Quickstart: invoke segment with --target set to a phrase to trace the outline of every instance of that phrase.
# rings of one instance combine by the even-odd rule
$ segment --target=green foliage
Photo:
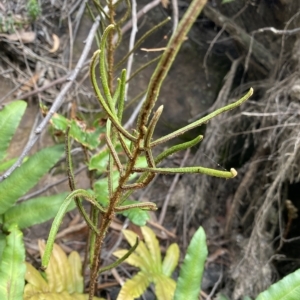
[[[26,107],[26,102],[22,101],[15,101],[5,106],[0,112],[0,160],[2,163],[7,154],[7,150],[11,140],[16,130],[25,111]]]
[[[161,254],[159,244],[153,231],[147,227],[141,227],[145,242],[140,242],[134,253],[131,254],[125,261],[127,263],[140,269],[140,271],[123,285],[118,297],[117,300],[127,300],[134,299],[142,295],[150,284],[154,282],[155,289],[155,293],[158,299],[164,300],[173,299],[176,283],[171,277],[174,270],[178,263],[179,256],[180,254],[178,245],[174,243],[169,246],[167,250],[166,255],[163,261],[161,259]],[[135,233],[129,230],[123,230],[123,234],[130,245],[133,246],[137,236]],[[124,249],[114,252],[114,255],[119,258],[123,257],[128,251]]]
[[[274,284],[270,286],[271,287],[257,296],[256,300],[296,300],[300,299],[300,269],[298,269],[298,270],[286,276],[281,280]]]
[[[67,257],[64,251],[59,246],[55,244],[51,257],[49,266],[45,271],[44,276],[30,264],[26,262],[26,273],[25,278],[27,282],[24,291],[24,300],[33,300],[37,299],[52,300],[88,300],[88,294],[83,294],[84,290],[84,281],[82,275],[82,265],[79,253],[74,251]],[[39,241],[39,247],[41,255],[44,253],[45,245],[43,241]],[[93,297],[93,300],[101,300],[101,298]]]
[[[174,300],[189,299],[198,299],[199,292],[200,292],[202,277],[208,252],[206,244],[206,237],[204,231],[201,226],[194,235],[188,247],[187,252],[185,256],[183,264],[181,268],[175,293]]]
[[[121,214],[126,217],[133,223],[139,226],[145,226],[147,222],[150,218],[148,211],[138,208],[133,208],[117,214]],[[126,200],[122,203],[125,205],[134,205],[138,204],[138,202],[133,200]]]
[[[70,127],[70,136],[79,143],[85,147],[92,150],[99,146],[100,142],[99,135],[105,132],[104,127],[99,125],[90,129],[85,122],[78,119],[70,120],[59,114],[55,114],[51,120],[53,127],[57,130],[65,133],[68,127]]]
[[[197,166],[181,168],[159,168],[161,161],[176,152],[192,147],[202,140],[202,135],[186,143],[176,145],[167,149],[155,157],[153,148],[206,123],[216,116],[237,107],[245,102],[253,93],[252,87],[241,99],[221,108],[194,122],[154,141],[153,134],[163,110],[163,105],[154,110],[163,82],[189,30],[206,3],[206,0],[193,0],[182,18],[177,30],[172,36],[150,80],[143,105],[139,112],[136,127],[130,132],[122,124],[127,79],[126,78],[126,69],[115,75],[117,68],[130,56],[131,51],[116,66],[113,59],[116,46],[112,43],[114,34],[118,33],[120,41],[120,26],[128,17],[130,9],[130,2],[126,1],[128,7],[124,17],[115,22],[116,7],[122,0],[114,4],[111,0],[108,3],[108,11],[104,10],[99,1],[93,1],[96,9],[102,17],[102,28],[106,28],[102,35],[98,34],[97,39],[100,49],[93,54],[90,67],[90,76],[92,85],[107,121],[103,128],[97,121],[94,128],[88,128],[78,119],[69,120],[57,114],[51,119],[55,129],[66,133],[68,174],[70,181],[71,193],[66,197],[59,210],[52,225],[42,262],[43,267],[49,266],[47,270],[58,267],[50,258],[56,248],[54,242],[57,231],[68,208],[74,201],[90,229],[89,241],[91,274],[90,279],[90,299],[94,294],[94,289],[99,273],[109,270],[124,261],[141,269],[138,273],[123,286],[118,299],[132,299],[141,295],[152,282],[158,299],[176,299],[198,299],[207,251],[204,230],[200,227],[196,232],[187,250],[175,291],[175,283],[171,276],[177,264],[179,256],[178,244],[173,244],[168,248],[166,256],[162,262],[158,241],[150,228],[141,227],[146,241],[138,245],[137,236],[128,230],[123,232],[132,248],[128,251],[122,250],[113,253],[120,259],[111,265],[100,269],[99,260],[103,242],[114,215],[122,214],[138,225],[145,225],[148,217],[147,210],[156,210],[155,203],[139,203],[129,198],[134,190],[146,187],[153,179],[156,174],[199,173],[228,179],[236,176],[237,172],[233,168],[228,172]],[[86,162],[92,174],[102,177],[96,179],[89,190],[76,189],[71,159],[69,136],[81,144],[84,149],[90,151]],[[300,298],[299,290],[300,274],[296,271],[260,294],[257,299],[291,300]],[[47,275],[48,283],[41,277],[33,279],[44,292],[49,289],[50,282],[57,276],[60,283],[65,281],[63,276],[50,271]],[[70,292],[67,287],[60,285],[59,290],[55,289],[49,299],[58,299],[62,296],[67,297]],[[28,1],[33,7],[27,10],[34,20],[39,14],[36,0]],[[83,198],[92,204],[91,217],[87,215],[82,205]],[[2,219],[9,225],[11,220],[20,213],[16,209]],[[4,249],[5,241],[0,234],[0,251]],[[100,87],[96,75],[96,67],[99,63]],[[93,11],[87,1],[86,5],[93,19]],[[30,226],[23,219],[19,226]],[[104,144],[103,150],[90,154]],[[116,89],[112,80],[118,76]],[[235,0],[223,0],[222,4],[230,3]],[[217,299],[227,299],[224,295],[219,294]],[[141,160],[146,162],[146,166],[137,164]],[[34,290],[30,284],[28,290]],[[66,264],[63,269],[69,270]],[[7,166],[13,162],[6,162]],[[139,45],[139,40],[134,48]]]
[[[57,162],[61,157],[64,151],[63,146],[58,145],[43,149],[29,157],[7,178],[0,182],[0,216],[2,227],[2,233],[0,233],[0,267],[1,295],[0,299],[20,299],[23,292],[23,288],[21,288],[21,282],[24,286],[25,264],[22,268],[25,260],[25,255],[21,232],[18,230],[47,221],[55,216],[66,194],[64,193],[48,197],[41,197],[17,203],[18,199],[27,193],[30,189],[36,185],[43,175],[47,173]],[[13,163],[15,159],[5,161],[9,145],[14,134],[26,109],[26,103],[23,101],[14,101],[3,108],[0,112],[0,169],[3,171]],[[11,286],[11,289],[2,287]],[[68,209],[72,209],[71,205]],[[6,238],[7,232],[9,234]]]
[[[36,153],[30,157],[23,163],[21,167],[17,169],[6,179],[0,183],[0,192],[1,196],[0,203],[0,214],[4,214],[8,209],[14,205],[19,198],[27,193],[31,188],[35,186],[44,174],[48,172],[51,167],[59,160],[63,153],[63,146],[59,145],[46,148]]]
[[[37,0],[28,0],[26,7],[27,12],[29,16],[32,20],[33,21],[35,21],[41,13],[41,9]]]
[[[105,132],[105,127],[101,126],[99,120],[94,120],[95,127],[89,129],[85,122],[77,119],[70,120],[61,115],[56,113],[51,120],[52,127],[60,134],[66,134],[67,129],[69,128],[69,136],[86,148],[90,150],[94,150],[101,145],[101,139],[98,137]],[[106,148],[91,156],[91,157],[87,163],[90,171],[94,171],[103,176],[106,172],[109,159],[109,149]],[[104,177],[95,181],[93,187],[93,191],[94,191],[98,202],[105,208],[108,206],[109,200],[107,185],[108,185],[108,177]],[[148,212],[136,207],[126,211],[117,213],[126,216],[135,224],[139,226],[144,226],[149,218]],[[136,165],[143,168],[146,164],[146,161],[144,157],[140,157],[137,161]],[[119,173],[115,171],[112,178],[114,187],[117,185],[119,178]],[[115,146],[117,152],[122,156],[123,149],[120,143]],[[133,204],[138,202],[131,200],[126,200],[123,204]],[[129,178],[133,179],[138,175],[133,175]]]
[[[42,223],[52,218],[56,215],[59,208],[61,204],[63,199],[67,196],[67,192],[54,195],[35,198],[27,201],[22,202],[8,209],[4,215],[4,220],[5,228],[11,224],[18,224],[20,229],[24,229],[34,225]],[[69,210],[74,208],[74,204],[67,208]]]
[[[125,282],[118,296],[117,300],[132,300],[141,296],[150,284],[154,283],[157,299],[172,299],[176,300],[187,299],[198,299],[201,286],[202,277],[208,252],[206,244],[206,237],[203,229],[201,226],[194,235],[188,247],[177,281],[176,290],[175,289],[175,281],[170,277],[178,263],[179,255],[179,249],[177,244],[171,244],[167,250],[165,258],[161,261],[160,247],[153,231],[147,227],[141,227],[145,242],[140,242],[136,250],[124,261],[127,263],[140,269],[138,273],[130,279]],[[257,300],[296,300],[300,299],[300,269],[286,276],[278,282],[273,284],[270,288],[258,295]],[[133,246],[137,235],[133,232],[129,230],[123,230],[123,234],[130,245]],[[116,257],[120,258],[126,254],[128,250],[119,250],[113,253]],[[218,294],[216,299],[221,300],[229,299],[224,295]],[[247,295],[242,298],[252,300]]]
[[[22,233],[16,225],[12,225],[12,226],[8,228],[9,233],[6,238],[6,244],[3,250],[2,255],[0,262],[0,299],[7,300],[21,300],[25,283],[24,279],[25,271],[25,250],[22,237],[23,237]]]
[[[18,225],[20,229],[49,220],[55,216],[62,201],[66,194],[61,194],[49,197],[44,197],[28,200],[22,203],[17,203],[18,199],[27,193],[30,189],[36,185],[43,175],[47,173],[62,156],[64,149],[62,145],[56,145],[42,150],[27,158],[24,163],[7,178],[0,182],[0,192],[1,196],[0,203],[0,214],[2,221],[4,230],[14,223]],[[16,159],[8,160],[9,164],[5,160],[10,142],[18,126],[26,108],[26,103],[23,101],[14,101],[3,108],[0,112],[0,169],[3,169],[12,163]]]
[[[294,272],[284,277],[284,278],[277,282],[273,284],[266,290],[261,293],[257,296],[256,300],[296,300],[300,299],[300,269],[299,269]],[[228,300],[230,299],[220,293],[217,297],[217,300]],[[243,296],[243,300],[251,300],[251,298],[247,296]]]
[[[194,235],[188,247],[180,272],[176,285],[175,281],[171,278],[172,274],[178,263],[179,255],[179,246],[175,243],[171,244],[167,250],[166,255],[162,262],[159,244],[153,231],[147,227],[141,227],[145,242],[140,242],[134,253],[127,258],[125,262],[140,269],[140,271],[123,285],[117,300],[130,300],[141,296],[150,284],[154,283],[157,299],[167,300],[170,299],[178,300],[185,299],[198,299],[201,285],[202,277],[208,252],[206,244],[206,239],[204,231],[201,226]],[[133,246],[134,242],[137,237],[135,233],[129,230],[123,230],[123,234],[130,245]],[[113,254],[120,259],[127,251],[125,250],[118,250]]]

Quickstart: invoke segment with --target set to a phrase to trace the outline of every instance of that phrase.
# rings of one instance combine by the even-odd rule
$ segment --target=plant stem
[[[109,87],[111,94],[113,94],[114,86],[113,82],[114,74],[113,76],[114,60],[114,51],[115,49],[113,41],[114,35],[114,31],[110,31],[108,38],[108,49],[107,53],[108,67],[108,79]],[[113,0],[110,0],[108,5],[109,9],[109,18],[110,24],[115,24],[114,20],[114,16],[115,12],[113,4]]]
[[[89,290],[89,300],[93,300],[95,289],[95,285],[97,280],[100,263],[100,255],[102,248],[103,240],[106,234],[112,220],[115,214],[115,209],[119,202],[121,198],[123,192],[123,188],[128,180],[131,174],[137,159],[139,156],[141,151],[138,146],[139,142],[135,143],[135,148],[133,152],[133,159],[128,161],[126,169],[123,176],[120,176],[119,183],[110,200],[106,213],[104,213],[101,222],[99,231],[99,235],[96,236],[95,247],[94,255],[91,270]]]

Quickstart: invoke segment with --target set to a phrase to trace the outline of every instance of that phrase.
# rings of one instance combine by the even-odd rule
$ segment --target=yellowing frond
[[[144,242],[140,241],[138,246],[134,252],[142,258],[147,266],[147,268],[152,269],[154,264],[154,262],[149,251],[145,245]],[[123,233],[126,239],[132,248],[135,243],[138,236],[132,231],[128,230],[127,230],[122,230]]]
[[[157,239],[155,233],[148,227],[144,226],[140,228],[142,229],[141,230],[145,239],[145,241],[146,245],[149,250],[152,257],[152,259],[154,263],[153,268],[155,268],[155,271],[159,272],[160,274],[161,270],[161,254],[158,240]]]
[[[82,273],[82,265],[81,260],[79,255],[77,251],[72,251],[68,257],[69,264],[71,267],[71,275],[69,279],[72,284],[72,289],[68,290],[69,293],[78,293],[82,294],[84,290],[83,277],[81,271]]]
[[[138,255],[134,253],[133,253],[124,261],[127,263],[131,265],[141,269],[142,270],[147,270],[147,264],[145,264],[145,261]],[[118,250],[114,252],[113,255],[119,258],[123,257],[128,251],[129,250]]]
[[[30,264],[26,262],[26,268],[25,279],[29,284],[28,283],[25,287],[25,292],[27,286],[28,294],[29,296],[30,294],[29,290],[37,290],[45,292],[49,292],[51,290],[50,289],[47,282],[46,281],[36,269]]]
[[[72,280],[71,283],[68,279],[71,273],[71,269],[66,255],[64,251],[56,244],[54,245],[49,265],[45,271],[47,278],[48,283],[51,291],[61,293],[59,292],[68,291],[72,288]],[[39,240],[38,244],[40,251],[42,257],[45,249],[45,244],[43,240]]]
[[[38,294],[44,293],[46,294],[50,292],[48,291],[42,291],[41,293],[41,290],[35,286],[29,283],[25,285],[23,296],[23,299],[31,299],[35,296],[40,295]]]
[[[144,293],[148,286],[151,282],[151,280],[149,280],[149,276],[147,276],[147,274],[143,272],[139,272],[139,273],[135,275],[132,279],[128,279],[122,287],[122,288],[118,296],[117,300],[132,300],[139,297]]]
[[[179,244],[173,243],[168,248],[164,259],[162,265],[162,270],[163,274],[169,277],[171,276],[178,263],[179,258],[180,254],[180,251],[178,245]]]
[[[117,299],[118,300],[132,300],[142,295],[150,283],[154,283],[155,287],[155,293],[158,300],[172,300],[175,290],[176,284],[174,280],[170,278],[171,275],[178,263],[180,253],[178,245],[174,243],[168,249],[162,264],[161,255],[159,244],[154,232],[149,227],[141,227],[141,229],[145,239],[145,243],[140,242],[138,248],[124,261],[131,265],[140,268],[140,272],[131,279],[127,280],[123,286]],[[129,230],[124,230],[123,232],[128,242],[132,246],[136,239],[137,235],[133,232]],[[128,251],[123,249],[114,252],[114,255],[121,259]]]
[[[23,297],[24,300],[88,300],[88,294],[82,294],[84,286],[83,278],[81,274],[82,265],[80,257],[78,253],[74,251],[70,254],[68,258],[62,249],[58,245],[54,244],[54,247],[46,273],[47,282],[33,266],[26,262],[26,271],[25,278],[27,282],[25,286]],[[45,243],[39,240],[39,246],[41,255],[43,254],[45,247]],[[93,300],[106,300],[98,297],[93,297]]]
[[[163,275],[161,275],[155,277],[155,293],[157,297],[158,300],[172,300],[173,298],[176,286],[176,282],[171,278],[167,276]]]
[[[73,300],[75,299],[66,292],[58,293],[54,292],[50,292],[48,293],[38,293],[29,297],[24,297],[24,300]]]
[[[88,300],[89,298],[88,294],[82,294],[74,293],[76,294],[72,294],[72,300]],[[93,300],[107,300],[103,298],[93,297]]]

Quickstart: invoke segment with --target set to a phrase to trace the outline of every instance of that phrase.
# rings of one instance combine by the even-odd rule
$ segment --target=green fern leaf
[[[188,247],[186,256],[182,265],[177,283],[174,300],[191,299],[198,299],[204,268],[205,261],[207,256],[208,251],[207,249],[205,232],[201,226],[196,232],[193,237]]]
[[[61,145],[57,145],[55,146],[46,148],[36,153],[32,156],[24,163],[18,168],[6,179],[0,183],[0,193],[1,197],[0,202],[0,214],[5,213],[8,209],[14,205],[18,198],[22,196],[34,186],[40,179],[44,174],[48,172],[51,167],[57,162],[62,155],[64,151],[64,147]]]
[[[258,295],[259,296],[255,299],[258,300],[299,300],[300,298],[300,269],[298,269],[298,270],[286,276],[281,280],[276,283],[275,283],[267,290]]]
[[[25,265],[25,250],[23,242],[23,236],[22,232],[18,229],[16,225],[12,225],[9,229],[10,233],[6,239],[6,245],[3,252],[0,264],[0,299],[7,300],[21,300],[25,283],[24,278],[26,268]]]
[[[68,194],[69,193],[62,193],[56,195],[40,197],[28,200],[17,204],[9,209],[4,215],[4,228],[7,228],[11,223],[16,223],[20,229],[27,228],[36,224],[39,224],[54,218],[58,211],[61,205]],[[70,210],[75,208],[75,203],[72,202],[68,209]]]
[[[25,111],[27,105],[26,102],[22,101],[15,101],[5,106],[4,107],[0,112],[0,161],[1,161],[5,158],[7,149],[12,138],[16,130]]]

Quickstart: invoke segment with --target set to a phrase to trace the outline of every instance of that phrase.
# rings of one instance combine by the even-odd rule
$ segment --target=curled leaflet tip
[[[237,172],[234,168],[231,168],[230,171],[233,176],[232,178],[236,177],[238,173]]]

